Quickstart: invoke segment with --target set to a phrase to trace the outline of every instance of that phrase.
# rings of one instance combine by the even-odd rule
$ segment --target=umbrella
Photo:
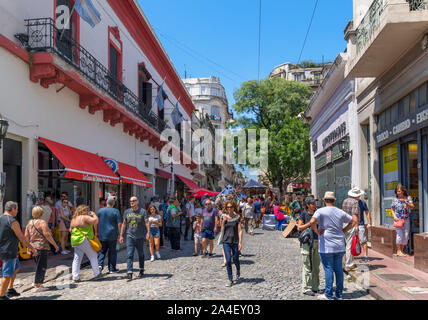
[[[270,188],[256,181],[251,179],[242,189],[256,189],[258,188],[263,189],[267,189]]]
[[[213,192],[208,190],[202,189],[201,189],[195,193],[192,194],[187,197],[198,197],[211,196],[215,196],[219,193],[217,192]]]

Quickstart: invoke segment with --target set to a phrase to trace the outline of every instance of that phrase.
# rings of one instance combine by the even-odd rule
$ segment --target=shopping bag
[[[361,253],[361,246],[360,244],[358,232],[355,232],[352,241],[351,250],[351,254],[356,257],[360,255]]]

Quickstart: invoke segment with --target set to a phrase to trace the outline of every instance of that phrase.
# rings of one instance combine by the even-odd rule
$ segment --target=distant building
[[[302,68],[297,66],[289,62],[276,66],[269,76],[270,79],[277,77],[283,78],[290,81],[295,81],[302,82],[307,84],[314,89],[318,88],[323,78],[323,69],[330,64],[323,65],[325,66]]]
[[[181,79],[188,91],[195,106],[195,113],[202,122],[200,127],[209,129],[214,138],[216,129],[226,129],[228,122],[232,119],[232,115],[229,111],[229,106],[225,91],[218,77],[212,76],[208,78],[195,78]],[[235,170],[233,165],[224,163],[222,167],[216,164],[201,165],[201,169],[205,170],[206,187],[215,191],[230,185],[235,185],[233,178]],[[215,150],[213,150],[213,159],[215,159]]]

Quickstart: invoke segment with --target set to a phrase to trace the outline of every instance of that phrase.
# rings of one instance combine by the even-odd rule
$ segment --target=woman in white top
[[[151,205],[149,208],[149,216],[147,220],[146,218],[146,223],[148,223],[150,228],[149,248],[150,250],[151,256],[151,260],[149,261],[154,262],[155,258],[154,254],[156,254],[156,258],[160,260],[161,257],[159,253],[160,241],[160,228],[162,225],[162,217],[159,215],[158,210],[155,205]]]

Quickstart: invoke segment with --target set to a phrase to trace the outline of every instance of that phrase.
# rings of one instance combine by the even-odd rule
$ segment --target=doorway
[[[401,179],[402,183],[407,189],[409,194],[412,198],[415,206],[414,210],[411,211],[410,216],[410,236],[408,252],[409,254],[413,254],[414,243],[413,242],[413,235],[416,233],[420,233],[419,206],[419,185],[418,152],[418,144],[416,140],[405,143],[401,145],[401,157],[402,161],[401,172]]]
[[[22,210],[23,210],[21,197],[22,193],[22,146],[21,142],[5,138],[3,142],[3,170],[6,174],[6,183],[5,192],[3,200],[3,208],[5,203],[9,201],[13,201],[18,203],[18,214],[16,218],[19,223],[22,224]]]

